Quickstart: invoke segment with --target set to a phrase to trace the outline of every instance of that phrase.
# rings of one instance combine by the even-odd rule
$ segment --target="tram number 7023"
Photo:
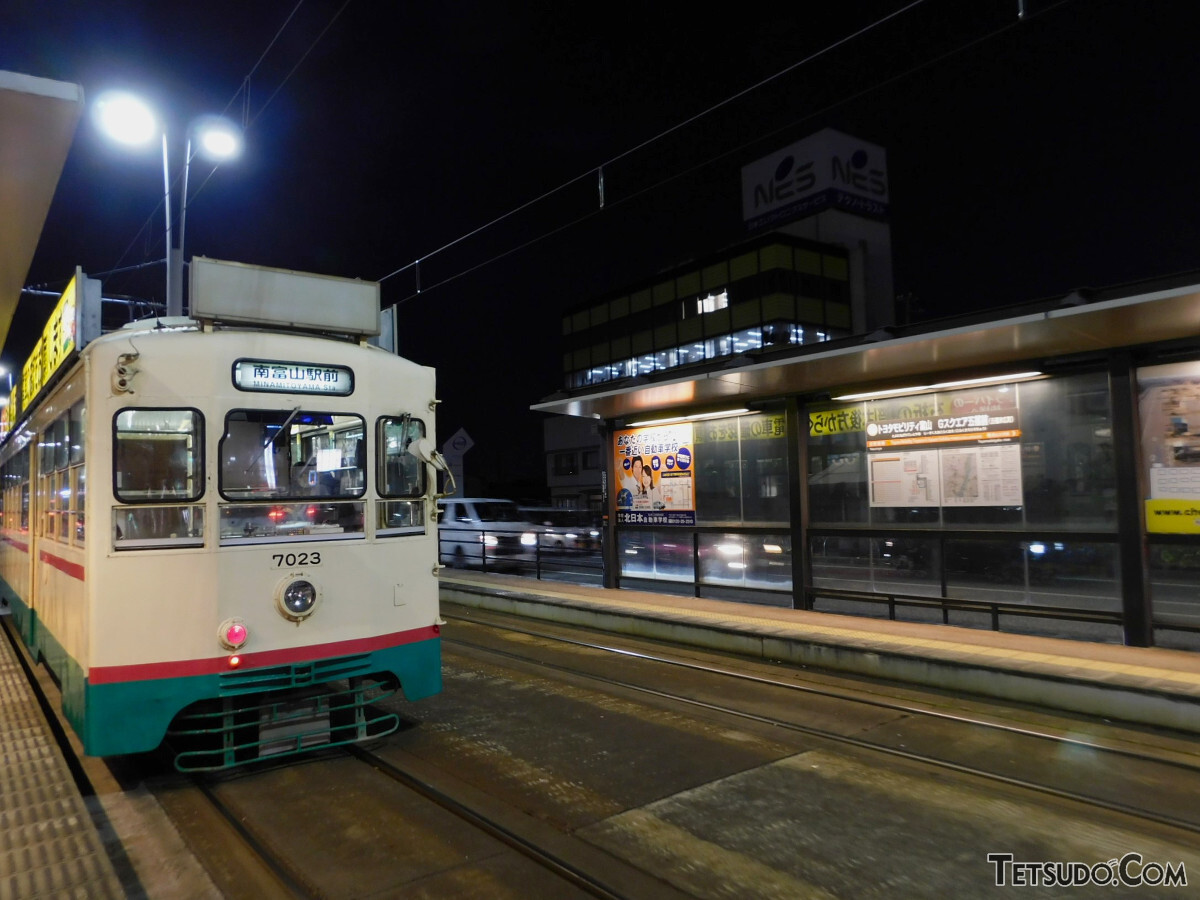
[[[321,552],[312,552],[280,553],[271,555],[272,568],[294,568],[300,566],[318,566],[322,563]]]

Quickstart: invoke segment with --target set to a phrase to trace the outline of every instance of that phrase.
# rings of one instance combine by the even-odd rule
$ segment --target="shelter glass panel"
[[[622,530],[618,534],[618,553],[622,577],[684,582],[695,581],[693,535],[691,531],[671,530],[637,531]]]
[[[808,492],[810,521],[814,524],[859,524],[959,528],[964,526],[1021,530],[1033,525],[1108,532],[1116,530],[1116,474],[1107,375],[1097,372],[1047,379],[816,407],[809,410]]]
[[[706,584],[757,589],[790,590],[792,586],[791,569],[791,540],[788,534],[703,534],[699,534],[699,561],[701,582]]]
[[[1174,543],[1170,544],[1154,544],[1150,545],[1149,564],[1152,599],[1153,618],[1155,625],[1200,628],[1200,546],[1193,544]]]
[[[745,523],[763,524],[788,522],[789,518],[786,427],[784,413],[780,411],[746,416],[739,418],[739,429],[743,501],[742,518]]]
[[[695,426],[696,508],[697,522],[711,524],[740,522],[742,518],[742,485],[738,418],[732,417],[697,422]]]
[[[1104,611],[1120,611],[1119,576],[1116,544],[1026,539],[1004,540],[946,540],[946,578],[948,595],[987,602],[1041,605]]]

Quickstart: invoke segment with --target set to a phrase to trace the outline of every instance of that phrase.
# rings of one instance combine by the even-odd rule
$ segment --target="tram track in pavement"
[[[254,821],[263,815],[263,802],[239,803],[229,795],[238,795],[237,783],[243,779],[320,766],[324,778],[334,764],[352,762],[403,789],[376,810],[358,809],[360,819],[378,813],[377,826],[401,828],[399,810],[411,809],[415,796],[452,816],[455,820],[525,858],[549,876],[550,882],[540,882],[538,896],[593,897],[603,900],[626,900],[631,897],[677,897],[670,887],[630,868],[613,858],[531,819],[518,811],[480,799],[461,784],[450,784],[431,769],[423,770],[418,760],[402,766],[372,750],[373,743],[366,745],[351,745],[314,753],[309,757],[251,767],[231,773],[190,774],[185,779],[226,826],[227,834],[213,839],[228,852],[232,839],[278,882],[282,895],[310,900],[360,895],[360,888],[339,885],[327,862],[323,871],[314,871],[313,857],[301,848],[281,846],[278,836]],[[240,892],[235,879],[220,879],[216,879],[227,897],[262,897],[262,876],[253,890]],[[380,889],[389,896],[389,889],[402,895],[410,885],[399,874],[394,882]],[[360,848],[344,847],[342,865],[349,866],[363,855]],[[491,888],[478,896],[521,896],[521,884],[511,884],[511,893],[492,893]],[[414,879],[422,896],[437,896],[436,887],[431,894],[423,876]],[[195,801],[185,799],[182,806],[190,806],[195,817]],[[339,775],[335,773],[327,783],[337,786]],[[464,843],[461,831],[454,840]],[[237,865],[245,870],[245,859]]]
[[[254,823],[263,814],[263,803],[237,803],[241,784],[291,770],[308,770],[350,759],[431,804],[545,871],[562,887],[551,894],[557,897],[583,896],[611,900],[642,896],[677,896],[670,887],[630,869],[608,855],[573,840],[519,812],[489,802],[413,759],[405,767],[374,752],[380,740],[322,751],[318,747],[309,756],[280,758],[218,773],[178,773],[172,767],[173,750],[168,743],[151,753],[105,760],[83,756],[66,734],[57,687],[48,677],[39,678],[22,646],[12,638],[6,622],[0,622],[19,654],[23,670],[54,731],[60,750],[85,796],[94,794],[93,782],[104,782],[109,793],[147,788],[166,817],[142,819],[134,826],[140,831],[174,827],[222,895],[233,900],[283,898],[310,900],[357,895],[331,886],[330,871],[311,872],[303,864],[305,855]],[[146,858],[135,866],[124,858],[123,841],[134,835],[120,835],[109,846],[131,896],[168,896],[178,890],[205,892],[203,887],[158,878],[150,871],[156,862]],[[145,883],[138,883],[138,868]],[[323,812],[315,807],[314,819]],[[408,805],[402,800],[394,808]]]
[[[561,632],[519,624],[520,617],[471,609],[468,616],[443,608],[442,615],[453,623],[485,627],[522,636],[519,649],[495,647],[467,640],[445,628],[443,643],[578,678],[723,716],[953,772],[1024,791],[1084,805],[1200,835],[1200,811],[1183,798],[1200,794],[1200,745],[1183,736],[1161,735],[1145,729],[1090,722],[1012,705],[955,700],[953,704],[973,706],[974,712],[948,711],[946,696],[871,682],[866,688],[830,687],[830,679],[843,685],[868,681],[782,665],[771,675],[760,674],[768,664],[729,659],[723,665],[713,661],[717,654],[605,634],[603,638],[578,636],[585,630],[565,627]],[[1110,778],[1093,778],[1090,792],[1030,778],[1031,766],[1013,766],[1024,773],[1001,772],[946,753],[937,755],[877,739],[858,736],[654,687],[643,682],[582,670],[577,663],[558,663],[530,653],[528,638],[587,652],[736,682],[894,714],[909,727],[920,719],[976,733],[970,741],[944,743],[949,750],[963,743],[978,746],[989,742],[978,734],[993,734],[1013,743],[1013,754],[1035,742],[1043,746],[1042,758],[1057,756],[1102,771]],[[1158,780],[1167,788],[1166,801],[1181,799],[1173,813],[1116,798],[1137,794],[1146,782]],[[930,697],[921,702],[879,696],[881,691]],[[1086,727],[1107,735],[1100,737],[1081,735]],[[1014,722],[1013,716],[1043,720],[1039,723]],[[1125,782],[1111,780],[1113,775],[1127,774]],[[655,645],[653,653],[644,647],[648,642]],[[1182,777],[1191,788],[1178,784]]]

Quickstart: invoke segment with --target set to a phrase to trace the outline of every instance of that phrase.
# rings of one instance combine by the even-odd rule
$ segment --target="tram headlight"
[[[310,615],[314,608],[318,599],[318,590],[309,580],[297,579],[283,585],[277,597],[277,605],[281,613],[287,618],[297,622]]]

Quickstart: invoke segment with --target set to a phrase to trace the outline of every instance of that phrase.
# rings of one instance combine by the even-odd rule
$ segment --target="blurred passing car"
[[[458,567],[512,567],[535,559],[538,538],[535,526],[525,519],[515,503],[509,500],[489,498],[446,498],[438,501],[439,558],[442,563]]]
[[[572,508],[538,507],[520,507],[521,514],[538,528],[540,547],[569,550],[590,550],[599,549],[601,542],[600,524],[596,514],[588,510]]]

